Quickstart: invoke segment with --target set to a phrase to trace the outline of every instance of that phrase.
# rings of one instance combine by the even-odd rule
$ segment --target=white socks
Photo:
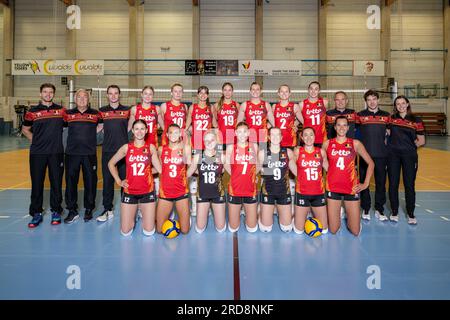
[[[148,231],[143,228],[142,231],[145,236],[152,236],[155,232],[155,228],[152,229],[154,230]]]
[[[200,228],[197,227],[197,224],[195,224],[195,231],[200,234],[204,232],[206,228],[206,225],[205,227],[200,229]]]
[[[130,236],[133,232],[134,229],[131,229],[129,232],[125,233],[121,230],[120,231],[122,236],[126,237]]]
[[[304,233],[304,230],[299,230],[296,228],[294,222],[293,225],[293,229],[295,233],[300,235]]]
[[[222,233],[227,229],[227,225],[226,223],[222,229],[217,229],[219,228],[215,227],[217,232]]]
[[[282,231],[287,233],[292,231],[293,227],[293,221],[292,223],[288,225],[284,225],[280,223],[280,227]]]
[[[263,232],[267,233],[272,231],[273,225],[273,224],[269,226],[266,226],[262,224],[260,219],[258,219],[258,223],[260,231]]]
[[[246,228],[249,233],[253,233],[257,231],[258,229],[258,224],[254,227],[252,228],[245,224]]]
[[[228,224],[228,230],[232,233],[237,232],[238,231],[240,226],[239,226],[235,229],[232,228],[230,224]]]

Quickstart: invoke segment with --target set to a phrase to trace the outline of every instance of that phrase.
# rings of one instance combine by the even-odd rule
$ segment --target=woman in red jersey
[[[360,141],[346,137],[349,127],[347,116],[337,116],[335,124],[335,129],[337,133],[337,137],[324,142],[322,149],[326,152],[329,165],[326,180],[326,186],[328,217],[328,223],[330,231],[334,234],[339,230],[341,221],[340,217],[341,201],[344,200],[345,209],[347,214],[347,226],[351,233],[358,237],[361,231],[360,216],[360,200],[359,193],[363,190],[369,187],[370,180],[374,170],[374,163],[364,146]],[[356,157],[357,153],[368,165],[367,172],[363,184],[359,183],[358,176],[356,172]]]
[[[278,95],[280,100],[277,104],[273,104],[272,108],[274,116],[274,126],[280,128],[282,134],[281,147],[286,147],[292,149],[297,146],[297,127],[296,118],[300,119],[301,115],[299,105],[289,101],[291,93],[290,87],[285,84],[278,87]]]
[[[321,147],[322,143],[326,140],[326,111],[328,104],[328,99],[320,97],[320,82],[314,81],[309,84],[308,89],[308,97],[300,103],[300,120],[304,127],[310,127],[314,129],[315,133],[315,146]]]
[[[179,126],[175,124],[170,124],[167,129],[167,136],[168,144],[161,146],[158,151],[162,168],[160,176],[160,183],[159,198],[157,206],[157,231],[161,234],[162,225],[169,217],[175,204],[176,209],[179,216],[179,220],[181,228],[181,232],[185,234],[189,232],[190,226],[190,218],[188,194],[187,175],[187,165],[189,165],[191,160],[191,149],[189,145],[182,142],[181,137],[181,130]]]
[[[153,105],[152,103],[154,95],[154,90],[152,86],[145,86],[142,90],[141,94],[142,102],[133,107],[132,107],[128,124],[128,131],[130,131],[135,120],[140,119],[144,120],[147,124],[148,132],[146,136],[146,144],[153,144],[157,149],[158,145],[158,141],[157,132],[158,126],[159,106]]]
[[[262,100],[260,97],[262,89],[260,84],[256,82],[252,82],[250,89],[250,100],[242,103],[240,107],[237,122],[245,121],[249,127],[250,133],[249,142],[254,143],[267,143],[267,121],[274,125],[274,118],[271,106],[268,102]]]
[[[328,233],[327,212],[324,192],[325,194],[322,171],[328,169],[328,164],[326,154],[321,148],[314,146],[315,136],[314,129],[310,127],[305,127],[302,132],[302,139],[305,145],[294,150],[294,157],[290,162],[290,169],[297,178],[296,181],[295,207],[294,230],[298,235],[304,233],[304,226],[308,212],[311,209],[315,218],[321,221],[323,228],[322,233]]]
[[[191,144],[193,152],[198,152],[204,150],[204,146],[203,137],[206,131],[212,128],[213,126],[216,127],[216,121],[211,110],[209,99],[209,91],[208,87],[204,86],[200,86],[197,91],[198,103],[196,104],[192,104],[189,110],[186,123],[186,127],[191,136]]]
[[[244,122],[239,122],[236,127],[237,144],[233,145],[228,145],[226,152],[226,160],[224,166],[226,170],[230,175],[230,181],[228,185],[228,200],[229,228],[230,232],[237,232],[240,226],[240,209],[244,204],[245,214],[245,223],[248,232],[256,232],[258,228],[257,221],[257,196],[256,175],[260,168],[258,161],[258,149],[257,145],[248,141],[250,133],[248,125]]]
[[[227,82],[222,85],[222,95],[218,102],[214,105],[212,110],[214,115],[217,120],[217,126],[219,130],[219,142],[222,146],[222,150],[226,150],[226,145],[234,144],[235,140],[235,127],[237,123],[237,119],[240,107],[238,103],[232,99],[234,89],[232,83]]]
[[[171,86],[171,100],[161,104],[159,116],[158,121],[160,126],[163,130],[162,139],[162,145],[166,145],[168,143],[167,138],[167,129],[171,123],[176,124],[181,128],[181,135],[183,136],[183,140],[185,140],[185,134],[184,130],[186,127],[187,107],[181,101],[183,94],[183,87],[180,83],[176,83]]]
[[[121,211],[121,233],[125,236],[131,235],[135,225],[137,207],[139,207],[142,213],[142,223],[144,235],[149,236],[153,234],[155,230],[155,203],[156,199],[152,171],[152,165],[157,172],[161,172],[161,165],[154,145],[145,143],[145,137],[148,130],[146,122],[142,118],[134,121],[131,129],[135,139],[131,142],[122,146],[111,159],[108,163],[108,167],[116,183],[123,188],[124,192],[122,196]],[[121,181],[116,165],[124,156],[126,163],[126,179]]]

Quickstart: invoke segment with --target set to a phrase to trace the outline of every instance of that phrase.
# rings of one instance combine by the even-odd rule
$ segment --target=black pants
[[[95,203],[97,184],[97,157],[95,153],[94,155],[66,155],[65,159],[66,163],[66,182],[65,199],[68,210],[77,210],[78,208],[77,202],[78,196],[78,185],[80,173],[80,169],[82,169],[84,185],[84,205],[85,209],[95,209]]]
[[[116,152],[102,152],[102,163],[103,185],[103,203],[104,209],[109,211],[113,209],[114,190],[114,186],[115,182],[111,174],[108,167],[108,163],[115,153]],[[126,172],[125,159],[123,159],[117,163],[119,173],[119,177],[123,180],[126,176]],[[120,191],[123,192],[123,190]]]
[[[387,165],[388,157],[382,158],[372,158],[374,162],[375,166],[374,170],[375,186],[375,210],[376,210],[382,213],[384,212],[384,205],[386,202],[386,187]],[[371,200],[369,187],[360,193],[361,201],[361,206],[364,211],[370,210],[371,206]],[[359,166],[360,172],[360,180],[362,184],[364,182],[367,170],[367,164],[361,157]]]
[[[37,213],[43,213],[43,196],[44,184],[47,168],[48,167],[50,186],[50,207],[53,212],[63,213],[62,202],[62,181],[64,169],[64,162],[63,153],[58,154],[30,154],[29,160],[32,185],[31,196],[31,203],[29,209],[29,214],[32,216]]]
[[[415,201],[415,183],[418,166],[418,157],[417,152],[406,154],[402,154],[391,152],[389,155],[388,169],[389,183],[389,197],[391,205],[391,209],[394,214],[398,213],[399,203],[399,192],[398,192],[400,180],[400,170],[402,174],[405,191],[406,209],[407,214],[411,217],[414,217]]]

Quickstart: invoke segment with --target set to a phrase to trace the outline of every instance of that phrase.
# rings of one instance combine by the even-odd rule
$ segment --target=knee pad
[[[196,196],[195,194],[191,194],[191,209],[190,207],[191,216],[196,216],[197,205],[197,201]]]
[[[197,179],[196,177],[192,177],[189,184],[189,189],[191,194],[195,194],[197,191]]]
[[[289,179],[290,192],[292,196],[295,196],[295,188],[296,184],[294,179]]]
[[[154,179],[154,189],[157,197],[159,194],[159,179],[158,177]]]

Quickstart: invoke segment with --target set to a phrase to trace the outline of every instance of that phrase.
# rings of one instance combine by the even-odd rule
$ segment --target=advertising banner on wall
[[[185,75],[201,75],[208,76],[234,75],[238,75],[238,60],[185,60]]]
[[[301,76],[302,70],[301,61],[285,60],[239,60],[239,75],[242,76]]]
[[[368,60],[362,61],[355,61],[357,60],[353,61],[353,75],[356,76],[384,76],[385,74],[385,62],[383,61]]]
[[[11,69],[11,75],[30,75],[43,76],[76,75],[82,76],[95,75],[104,75],[104,60],[39,60],[30,59],[26,60],[12,60]]]

